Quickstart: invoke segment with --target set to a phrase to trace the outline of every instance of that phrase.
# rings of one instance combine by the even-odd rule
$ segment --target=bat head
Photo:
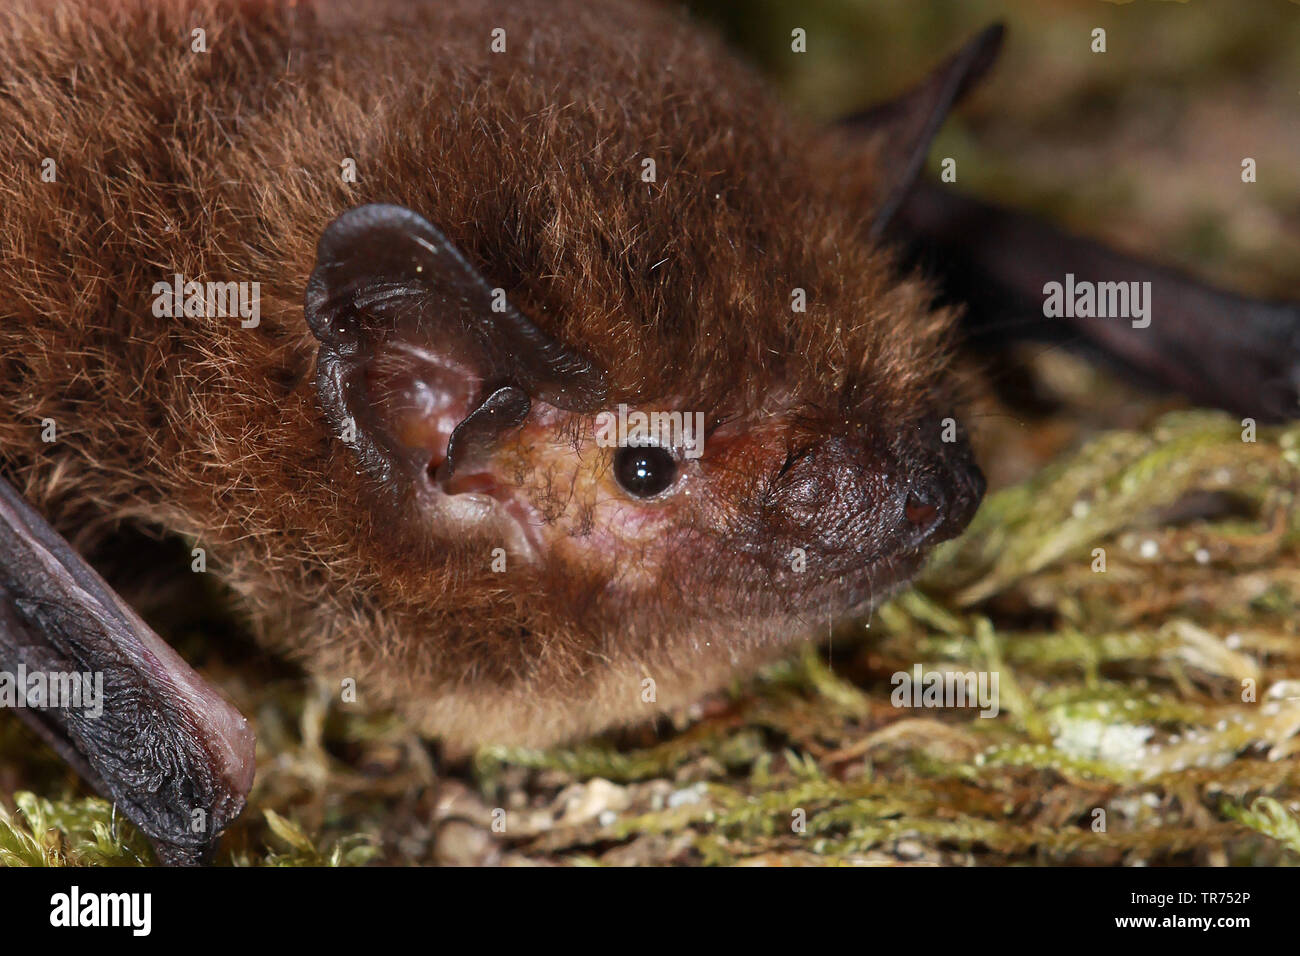
[[[735,373],[735,389],[704,395],[675,376],[645,400],[613,393],[606,368],[619,360],[607,352],[602,363],[546,334],[485,279],[438,229],[403,206],[367,205],[343,213],[326,231],[307,296],[307,312],[320,343],[317,378],[320,397],[339,435],[388,495],[415,503],[431,534],[482,540],[484,560],[500,547],[509,561],[563,568],[566,579],[591,578],[605,598],[642,603],[666,592],[702,598],[692,613],[716,613],[719,593],[733,596],[734,606],[771,615],[817,604],[834,613],[862,603],[906,577],[927,545],[959,533],[978,504],[982,483],[940,375],[942,332],[926,314],[898,313],[899,328],[868,316],[857,334],[844,323],[819,342],[798,342],[801,311],[774,301],[771,315],[735,325],[735,353],[717,356]],[[744,376],[745,358],[765,346],[785,358]]]
[[[648,663],[720,643],[738,663],[741,646],[769,646],[804,630],[790,626],[864,607],[909,579],[930,545],[960,533],[978,505],[984,485],[966,442],[947,368],[952,314],[933,308],[931,290],[899,269],[878,233],[915,175],[944,112],[991,57],[998,36],[986,33],[902,101],[855,119],[859,131],[800,142],[801,129],[765,116],[754,124],[749,77],[735,78],[691,115],[654,132],[675,146],[660,161],[611,167],[619,143],[599,149],[555,115],[545,143],[575,136],[564,175],[542,168],[546,146],[521,140],[496,188],[515,193],[506,218],[457,226],[459,242],[409,206],[379,202],[349,209],[321,236],[305,313],[318,342],[317,387],[327,421],[376,487],[375,506],[409,558],[393,576],[394,602],[425,592],[430,602],[487,601],[499,637],[498,659],[465,665],[503,687],[567,686],[616,658]]]

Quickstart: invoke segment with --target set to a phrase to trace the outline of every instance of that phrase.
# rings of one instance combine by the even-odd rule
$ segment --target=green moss
[[[152,863],[153,856],[146,840],[128,823],[115,813],[110,803],[97,798],[81,798],[53,801],[40,798],[29,792],[19,792],[13,796],[15,810],[11,811],[0,805],[0,864],[7,866],[126,866]]]

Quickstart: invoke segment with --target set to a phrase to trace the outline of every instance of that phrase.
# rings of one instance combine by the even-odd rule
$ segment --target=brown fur
[[[871,167],[839,141],[796,122],[713,40],[669,12],[629,3],[473,2],[302,5],[91,1],[57,4],[7,3],[0,28],[0,155],[7,173],[0,190],[0,449],[5,474],[62,531],[83,546],[119,522],[139,522],[193,539],[237,597],[259,637],[329,680],[356,677],[363,702],[397,704],[457,748],[487,739],[539,744],[650,716],[640,681],[655,678],[659,708],[685,703],[759,663],[851,601],[826,598],[785,613],[764,604],[755,588],[710,585],[725,553],[675,552],[639,605],[622,608],[572,566],[494,577],[484,572],[484,542],[443,540],[393,516],[323,421],[311,379],[317,344],[304,324],[302,295],[322,229],[343,209],[376,200],[410,207],[434,223],[541,328],[597,358],[608,371],[613,400],[672,399],[755,428],[779,417],[779,437],[725,442],[727,495],[747,495],[746,475],[776,469],[800,425],[824,434],[849,417],[878,443],[948,409],[939,379],[950,315],[930,312],[926,287],[894,275],[892,258],[865,237],[876,186]],[[235,318],[154,318],[150,289],[171,277],[262,282],[261,327],[243,330]],[[489,53],[491,27],[507,28],[508,54]],[[809,312],[791,317],[790,290],[807,288]],[[356,158],[360,182],[346,185],[338,174],[342,158]],[[209,54],[190,52],[190,29],[206,28]],[[641,158],[656,159],[658,183],[640,182]],[[55,158],[58,182],[41,182],[40,161]],[[58,441],[39,440],[44,418],[56,421]]]

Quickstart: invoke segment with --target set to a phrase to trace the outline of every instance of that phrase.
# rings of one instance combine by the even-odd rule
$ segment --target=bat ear
[[[878,204],[870,231],[873,237],[881,236],[922,169],[932,141],[952,108],[983,76],[996,60],[1005,32],[1002,23],[995,23],[981,32],[913,88],[897,98],[841,120],[841,125],[877,143],[879,167],[882,173]]]
[[[376,204],[349,209],[328,226],[319,241],[316,266],[306,286],[305,318],[319,342],[317,385],[328,419],[384,480],[401,461],[422,469],[440,468],[442,477],[526,417],[533,400],[571,411],[595,410],[605,402],[606,386],[603,372],[583,355],[549,337],[508,302],[503,289],[493,287],[440,231],[415,212],[399,206]]]

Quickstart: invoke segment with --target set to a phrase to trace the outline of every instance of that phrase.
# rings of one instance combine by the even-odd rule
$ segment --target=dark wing
[[[946,299],[966,305],[966,326],[985,343],[1044,337],[1083,345],[1124,366],[1149,386],[1181,392],[1198,402],[1266,422],[1300,418],[1300,304],[1262,301],[1218,289],[1183,274],[1069,235],[1027,215],[964,197],[936,183],[916,182],[932,140],[952,107],[991,68],[1004,31],[996,24],[979,34],[909,91],[891,101],[845,118],[840,126],[860,136],[865,150],[874,152],[884,174],[869,229],[873,236],[887,235],[906,243],[942,284]],[[1065,283],[1068,274],[1078,283],[1149,283],[1148,312],[1138,325],[1122,317],[1094,318],[1044,315],[1048,283]]]
[[[202,863],[213,850],[220,833],[241,811],[254,774],[254,737],[244,718],[159,638],[21,497],[7,482],[0,478],[0,668],[14,681],[24,674],[20,694],[46,684],[46,694],[16,712],[150,839],[161,861],[172,864]]]
[[[1112,359],[1152,387],[1180,392],[1197,402],[1269,423],[1300,417],[1300,304],[1257,300],[1210,286],[1185,274],[1114,251],[1098,243],[1067,234],[1031,216],[961,196],[940,184],[925,182],[912,188],[895,218],[894,229],[900,238],[913,244],[922,259],[941,281],[947,298],[966,305],[966,322],[973,336],[1001,342],[1011,338],[1050,338],[1084,344]],[[1045,285],[1064,282],[1068,273],[1076,283],[1149,283],[1148,316],[1138,325],[1124,317],[1045,316]]]

